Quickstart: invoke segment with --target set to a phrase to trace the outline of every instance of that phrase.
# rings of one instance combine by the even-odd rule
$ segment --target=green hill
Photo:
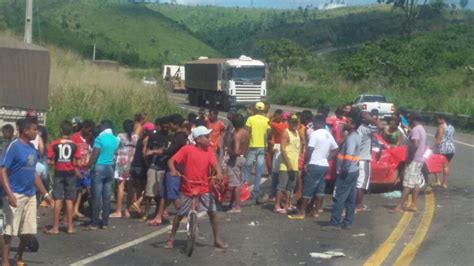
[[[142,5],[137,5],[115,1],[74,1],[43,0],[34,2],[40,5],[35,7],[34,30],[34,38],[36,42],[45,42],[72,49],[87,57],[91,58],[93,43],[97,45],[97,59],[117,60],[130,66],[159,66],[165,63],[177,63],[186,61],[194,57],[203,55],[212,56],[220,56],[219,52],[202,42],[189,31],[159,13],[154,12]],[[0,20],[10,29],[20,33],[23,32],[24,1],[14,1],[0,0]]]
[[[403,34],[404,14],[399,10],[394,10],[390,5],[380,5],[344,8],[326,11],[304,8],[296,10],[254,9],[246,8],[226,8],[203,6],[156,5],[148,5],[149,8],[177,22],[192,31],[199,38],[226,55],[235,56],[243,53],[254,56],[260,55],[256,48],[259,40],[269,41],[284,38],[291,40],[308,50],[313,51],[334,47],[344,47],[351,46],[388,37],[395,37]],[[474,12],[470,11],[461,12],[453,10],[439,14],[428,5],[420,14],[416,24],[419,32],[429,31],[442,28],[454,24],[461,24],[466,23],[474,25]]]

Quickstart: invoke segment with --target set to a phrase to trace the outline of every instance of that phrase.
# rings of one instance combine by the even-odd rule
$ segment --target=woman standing
[[[117,207],[115,211],[109,215],[112,218],[122,218],[122,207],[125,184],[128,180],[131,163],[135,152],[135,147],[138,139],[138,135],[133,132],[134,128],[134,122],[131,120],[125,120],[123,123],[123,130],[126,132],[118,134],[118,137],[120,141],[119,147],[117,153],[116,162],[116,166],[114,174],[117,184]],[[125,208],[124,214],[125,218],[130,216],[129,210]]]
[[[435,144],[434,151],[445,156],[448,162],[443,165],[443,180],[441,184],[440,183],[437,175],[435,173],[436,181],[435,185],[441,185],[445,188],[447,188],[447,179],[449,175],[449,165],[455,153],[454,136],[455,130],[453,126],[446,121],[446,117],[439,113],[436,117],[439,125],[435,137]]]

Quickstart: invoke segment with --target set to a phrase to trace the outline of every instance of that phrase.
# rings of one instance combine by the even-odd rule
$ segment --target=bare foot
[[[220,249],[224,249],[228,248],[228,245],[224,243],[219,239],[217,239],[216,241],[215,239],[214,245],[215,247]]]
[[[173,243],[174,241],[170,239],[168,240],[167,241],[164,247],[168,249],[172,249],[173,247]]]
[[[406,210],[410,212],[416,212],[417,211],[417,207],[416,207],[412,205],[410,205]]]
[[[77,212],[75,213],[74,213],[73,217],[75,218],[73,219],[78,219],[86,217],[82,214],[83,213]]]
[[[125,218],[129,218],[131,216],[129,211],[127,210],[124,211],[124,216]]]
[[[390,210],[389,212],[392,213],[402,213],[404,212],[402,208],[397,206],[398,207],[394,207],[396,208]]]
[[[446,184],[442,184],[442,187],[446,189],[448,188],[448,185]]]
[[[67,234],[75,234],[76,232],[77,231],[73,228],[67,230]]]

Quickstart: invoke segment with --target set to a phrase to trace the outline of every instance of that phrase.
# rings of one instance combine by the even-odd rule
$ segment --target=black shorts
[[[447,154],[443,154],[446,158],[448,161],[449,163],[451,161],[454,155],[454,153],[451,153]]]
[[[137,180],[146,181],[147,179],[147,167],[137,167],[131,166],[130,170],[130,178],[133,179]]]
[[[76,177],[74,173],[75,172],[56,172],[56,174],[54,178],[53,197],[54,200],[75,200],[76,196]]]

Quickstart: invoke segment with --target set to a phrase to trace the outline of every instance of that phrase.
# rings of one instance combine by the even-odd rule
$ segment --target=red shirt
[[[212,130],[210,134],[210,145],[213,149],[217,149],[220,145],[220,139],[221,133],[225,128],[225,126],[223,122],[219,120],[218,120],[214,122],[207,121],[207,128]]]
[[[184,169],[183,173],[185,177],[181,179],[181,185],[180,189],[183,195],[190,197],[193,195],[192,190],[195,190],[199,194],[209,193],[209,188],[210,166],[217,166],[217,160],[212,148],[201,149],[193,145],[186,145],[181,148],[171,159],[175,161],[178,164],[182,165]],[[198,184],[187,182],[188,180],[201,182]]]
[[[274,134],[272,134],[274,142],[274,144],[281,144],[281,137],[283,133],[287,128],[288,130],[288,124],[283,122],[270,122],[270,126]]]
[[[83,138],[80,134],[80,132],[76,132],[71,136],[71,140],[77,145],[80,155],[80,157],[78,161],[78,164],[79,168],[83,169],[87,166],[89,159],[89,149],[91,142],[90,140],[87,140]]]
[[[55,166],[55,170],[61,172],[67,172],[74,171],[75,167],[73,163],[73,159],[80,159],[80,153],[78,148],[76,144],[72,140],[64,138],[60,138],[53,141],[50,145],[48,151],[48,159],[54,160]]]

